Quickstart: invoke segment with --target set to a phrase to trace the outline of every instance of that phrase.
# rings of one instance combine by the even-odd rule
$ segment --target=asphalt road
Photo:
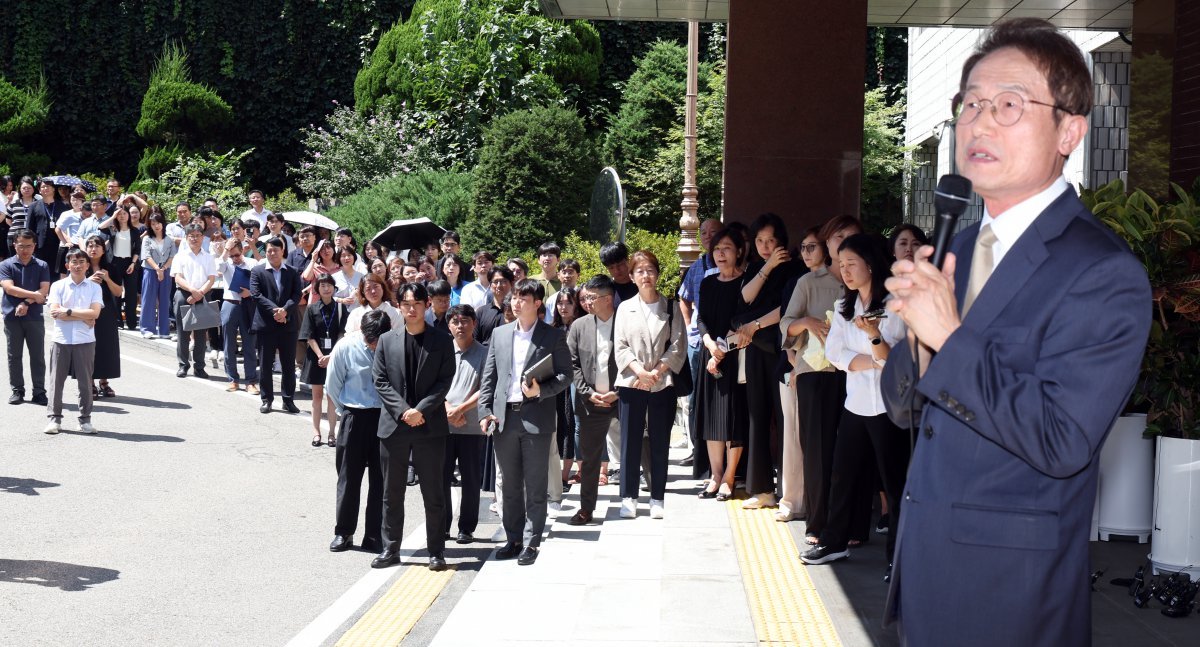
[[[119,397],[99,400],[92,416],[98,435],[80,435],[73,403],[64,411],[64,432],[54,437],[41,432],[46,422],[44,407],[0,404],[0,595],[0,645],[280,645],[288,643],[323,613],[326,626],[308,634],[331,644],[388,586],[405,566],[369,577],[371,554],[358,550],[334,555],[326,549],[332,537],[336,478],[333,447],[312,448],[308,397],[297,397],[302,414],[259,414],[257,397],[225,393],[223,372],[207,367],[214,379],[175,378],[174,344],[165,341],[149,342],[122,334],[122,378],[111,382]],[[479,543],[470,551],[449,550],[448,560],[460,563],[454,579],[405,644],[420,644],[430,638],[492,546]],[[424,533],[407,539],[423,518],[419,494],[409,491],[403,549],[423,547]],[[363,604],[326,611],[364,576],[371,581],[356,587]],[[476,535],[487,538],[496,526],[491,514]],[[65,401],[77,402],[76,389],[68,384]],[[0,376],[7,376],[7,359],[0,352]]]

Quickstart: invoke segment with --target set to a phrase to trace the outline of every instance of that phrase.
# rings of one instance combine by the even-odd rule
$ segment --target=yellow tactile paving
[[[731,500],[726,503],[744,583],[759,644],[772,646],[801,645],[812,647],[841,645],[829,615],[802,563],[796,558],[796,546],[786,525],[775,521],[772,509],[742,510],[740,500]]]
[[[414,565],[406,569],[388,591],[336,643],[337,647],[394,647],[401,642],[449,582],[454,572],[454,566],[442,572],[430,571],[422,565]]]

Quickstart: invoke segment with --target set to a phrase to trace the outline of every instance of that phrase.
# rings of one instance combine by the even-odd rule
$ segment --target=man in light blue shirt
[[[333,553],[351,549],[357,525],[362,476],[365,469],[368,475],[368,490],[365,533],[361,544],[364,549],[374,552],[382,552],[383,480],[380,458],[380,445],[377,435],[382,402],[374,384],[372,369],[379,337],[391,330],[391,318],[382,310],[372,310],[363,316],[360,330],[348,333],[333,347],[327,369],[325,391],[334,403],[342,423],[337,439],[335,463],[338,473],[335,536],[329,548]]]
[[[97,197],[91,201],[91,212],[84,210],[84,215],[73,239],[82,248],[89,237],[100,233],[99,224],[100,221],[98,216],[103,214],[107,204],[103,197]]]

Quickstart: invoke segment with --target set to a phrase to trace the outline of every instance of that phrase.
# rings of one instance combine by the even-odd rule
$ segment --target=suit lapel
[[[532,364],[536,350],[542,343],[545,332],[546,324],[540,320],[535,323],[529,346],[527,352],[524,364],[524,370],[528,370]],[[516,334],[514,329],[514,335]]]
[[[403,327],[401,327],[396,332],[395,339],[397,347],[399,360],[397,365],[403,370],[407,365],[406,360],[406,349],[405,336],[407,333]],[[398,388],[403,388],[402,383]],[[412,394],[406,394],[405,393],[406,397]]]

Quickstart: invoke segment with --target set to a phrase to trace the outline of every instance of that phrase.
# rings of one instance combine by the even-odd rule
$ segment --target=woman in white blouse
[[[358,307],[359,300],[356,291],[364,272],[359,272],[356,266],[359,261],[358,253],[352,248],[344,247],[337,250],[336,259],[340,266],[339,270],[332,275],[336,285],[334,300],[344,306],[348,311],[352,311]]]
[[[637,469],[641,465],[642,437],[648,434],[650,457],[650,517],[662,519],[670,435],[677,403],[671,374],[680,370],[686,358],[686,338],[682,316],[675,316],[673,304],[658,294],[659,262],[652,252],[643,250],[633,254],[630,265],[634,282],[638,289],[637,297],[622,301],[616,312],[614,328],[615,359],[619,374],[616,381],[621,431],[621,463],[629,473],[622,475],[620,487],[622,499],[620,517],[635,518],[639,484]]]
[[[835,312],[826,342],[826,354],[829,361],[846,373],[846,399],[838,430],[833,463],[828,520],[821,533],[819,544],[802,553],[801,558],[807,564],[822,564],[847,557],[851,525],[869,513],[872,480],[876,469],[882,478],[891,513],[897,519],[900,513],[899,497],[905,483],[909,444],[906,435],[888,419],[881,394],[880,377],[891,348],[904,340],[906,331],[900,318],[885,312],[884,305],[888,297],[883,281],[889,276],[890,251],[881,235],[857,234],[844,239],[837,256],[847,294],[835,304]],[[895,533],[888,533],[886,552],[890,564],[894,553]]]

